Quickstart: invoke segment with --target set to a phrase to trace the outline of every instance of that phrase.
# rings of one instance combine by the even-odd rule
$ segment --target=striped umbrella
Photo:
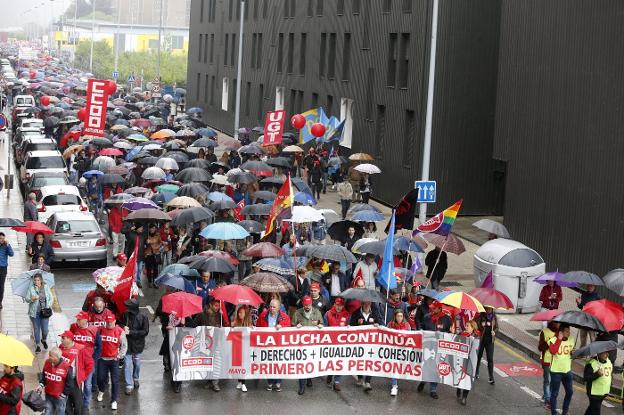
[[[449,294],[438,300],[440,303],[444,304],[463,310],[471,311],[476,312],[486,312],[481,302],[474,297],[466,293],[462,292],[454,292]]]
[[[456,254],[454,255],[459,255],[466,251],[465,247],[463,243],[458,237],[451,233],[447,236],[440,235],[431,233],[427,233],[422,235],[424,239],[446,252]]]

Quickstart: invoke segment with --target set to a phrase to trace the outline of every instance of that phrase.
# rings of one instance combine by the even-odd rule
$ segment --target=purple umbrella
[[[536,278],[534,282],[542,284],[546,284],[549,281],[553,281],[560,286],[565,287],[575,287],[579,286],[574,282],[564,280],[564,274],[557,271],[553,272],[550,272],[542,275]]]
[[[140,197],[136,197],[123,203],[122,207],[130,211],[134,211],[146,208],[153,208],[158,209],[158,206],[153,201]]]

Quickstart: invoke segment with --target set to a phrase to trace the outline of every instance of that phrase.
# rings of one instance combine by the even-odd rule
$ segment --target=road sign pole
[[[238,139],[239,135],[240,121],[240,108],[241,90],[242,64],[243,42],[244,26],[245,0],[241,0],[241,9],[240,18],[238,54],[237,73],[237,83],[235,102],[234,139]]]
[[[438,21],[439,4],[439,0],[433,0],[430,52],[429,63],[428,88],[426,118],[423,151],[421,181],[429,181],[431,149],[432,129],[432,121],[434,98],[436,59]],[[419,209],[419,219],[421,224],[426,221],[427,211],[427,203],[421,203]]]

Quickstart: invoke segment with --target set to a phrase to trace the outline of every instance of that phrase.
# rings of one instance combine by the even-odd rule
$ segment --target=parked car
[[[96,219],[91,212],[84,211],[82,212],[57,212],[48,218],[46,225],[55,232],[48,237],[49,242],[54,251],[54,262],[57,263],[97,261],[96,265],[98,268],[107,266],[107,242],[106,237]]]
[[[46,170],[58,172],[65,172],[66,168],[65,163],[60,152],[57,150],[47,150],[45,151],[34,151],[26,153],[24,159],[24,163],[20,168],[20,177],[22,185],[25,184],[34,173]]]
[[[41,196],[37,206],[39,214],[39,221],[45,223],[52,214],[59,212],[73,212],[88,211],[88,206],[83,200],[77,187],[70,185],[52,186],[45,186],[40,189]]]
[[[66,172],[55,172],[41,171],[43,172],[38,172],[32,175],[29,180],[25,185],[24,194],[27,195],[32,192],[37,195],[37,201],[39,201],[41,197],[41,188],[48,186],[55,186],[70,185]]]
[[[47,138],[43,135],[30,135],[22,141],[20,145],[16,148],[15,161],[17,165],[21,165],[24,160],[24,155],[32,151],[58,150],[57,144],[55,140],[51,138]]]

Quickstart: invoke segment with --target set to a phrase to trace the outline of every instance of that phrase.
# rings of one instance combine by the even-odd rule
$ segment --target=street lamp
[[[161,47],[162,37],[163,15],[163,0],[159,0],[159,22],[158,33],[157,56],[156,79],[160,80],[161,58]]]
[[[234,138],[238,139],[239,135],[240,121],[240,110],[241,88],[242,66],[243,42],[244,26],[245,0],[241,0],[241,8],[240,17],[238,54],[237,71],[237,81],[235,103]]]

